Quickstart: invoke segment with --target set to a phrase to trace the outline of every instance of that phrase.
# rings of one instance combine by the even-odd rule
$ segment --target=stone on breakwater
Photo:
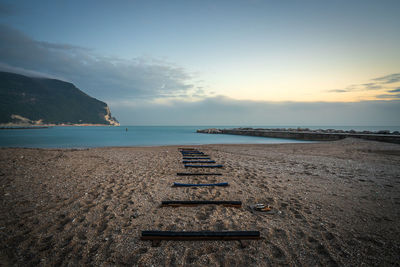
[[[204,133],[215,134],[219,134],[223,132],[219,129],[213,128],[209,128],[211,129],[207,129],[197,130],[197,133]]]

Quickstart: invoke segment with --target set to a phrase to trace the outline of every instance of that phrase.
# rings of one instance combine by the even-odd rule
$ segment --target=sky
[[[73,83],[84,92],[107,103],[115,117],[124,125],[367,125],[400,126],[400,1],[338,0],[332,1],[306,0],[264,1],[260,0],[224,1],[44,1],[0,0],[0,70],[15,72],[27,75],[61,79]]]

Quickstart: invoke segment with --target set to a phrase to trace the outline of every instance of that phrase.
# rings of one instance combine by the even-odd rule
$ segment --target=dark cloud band
[[[114,57],[99,56],[90,49],[67,44],[59,44],[37,41],[8,26],[0,25],[0,49],[1,69],[6,72],[8,67],[10,71],[20,70],[21,74],[56,78],[72,82],[86,92],[104,100],[132,99],[139,98],[157,98],[169,96],[187,95],[190,90],[194,90],[194,86],[190,83],[191,75],[182,68],[166,63],[156,62],[140,58],[138,59],[126,60]]]

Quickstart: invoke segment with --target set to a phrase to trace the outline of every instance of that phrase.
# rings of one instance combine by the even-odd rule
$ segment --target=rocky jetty
[[[392,132],[388,130],[374,131],[337,130],[335,129],[318,129],[314,130],[307,128],[243,128],[221,129],[212,128],[210,129],[205,129],[197,130],[197,133],[224,134],[244,135],[265,137],[280,138],[301,140],[314,141],[330,141],[343,139],[349,137],[360,138],[370,140],[394,143],[400,143],[400,135],[399,131],[394,131]]]

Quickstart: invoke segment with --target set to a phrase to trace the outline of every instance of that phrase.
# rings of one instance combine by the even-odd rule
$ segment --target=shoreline
[[[0,127],[0,130],[18,130],[35,129],[45,129],[50,127],[48,126],[27,126],[15,127],[12,126],[8,127]]]
[[[78,150],[82,149],[86,150],[91,149],[111,149],[116,148],[114,149],[123,148],[153,148],[172,147],[170,148],[179,147],[191,147],[214,146],[214,145],[219,146],[229,145],[235,146],[250,145],[254,146],[258,145],[262,146],[267,145],[282,145],[289,144],[287,145],[302,144],[308,144],[323,143],[321,142],[313,141],[305,142],[296,142],[290,143],[292,142],[278,143],[222,143],[216,144],[212,143],[208,144],[178,144],[156,145],[145,145],[139,146],[141,145],[129,146],[108,146],[86,147],[1,147],[0,145],[0,149],[42,149],[47,150],[45,149],[54,150]],[[289,140],[291,139],[286,139]]]
[[[2,124],[4,125],[0,125],[0,129],[38,129],[42,128],[59,127],[65,127],[78,126],[82,127],[91,126],[89,127],[95,126],[93,127],[102,126],[108,126],[119,127],[119,125],[115,125],[97,124],[49,124],[31,125],[9,124]]]
[[[148,147],[108,147],[85,149],[0,148],[0,199],[3,204],[0,208],[0,232],[4,237],[0,250],[0,261],[6,265],[20,264],[73,265],[195,265],[305,265],[393,265],[397,263],[400,238],[400,181],[400,145],[349,138],[331,142],[270,144],[175,145]],[[233,241],[165,241],[158,247],[152,247],[150,242],[140,240],[140,233],[145,230],[182,231],[225,231],[256,230],[261,232],[262,240],[249,242],[246,248]],[[176,176],[177,172],[194,171],[184,168],[178,147],[196,147],[224,166],[220,171],[222,176],[194,177]],[[241,200],[243,205],[242,209],[211,206],[170,208],[159,208],[162,200]],[[229,182],[229,186],[222,188],[173,188],[173,182],[192,183]],[[276,212],[272,214],[257,213],[247,207],[255,203],[270,204]]]

